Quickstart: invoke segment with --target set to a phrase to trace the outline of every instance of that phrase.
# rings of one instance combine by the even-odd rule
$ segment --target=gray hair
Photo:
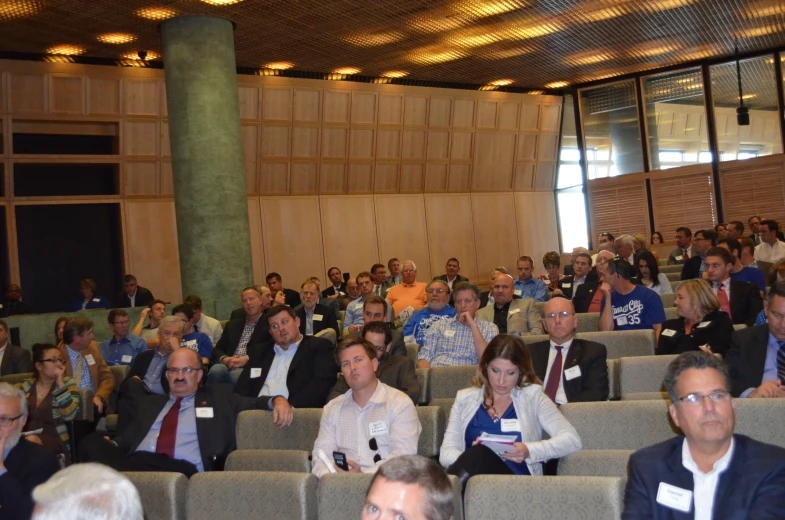
[[[417,271],[417,267],[415,263],[411,260],[406,260],[401,264],[403,268],[403,266],[408,263],[410,263],[415,271]]]
[[[24,392],[20,389],[8,383],[2,382],[0,385],[0,398],[13,399],[15,398],[19,400],[20,408],[20,414],[27,416],[28,412],[28,404]]]
[[[174,323],[179,324],[179,329],[182,331],[184,328],[184,323],[179,317],[170,315],[162,318],[159,323],[159,330],[162,329],[162,325],[165,323]]]
[[[572,254],[575,255],[579,254],[580,253],[584,253],[588,254],[588,249],[587,249],[583,247],[577,247],[572,250]]]
[[[455,296],[459,292],[468,290],[472,291],[475,300],[480,300],[480,291],[478,287],[474,284],[470,282],[464,281],[466,282],[461,282],[453,286],[453,293]]]
[[[683,372],[689,369],[714,369],[720,372],[723,378],[726,390],[730,390],[730,380],[728,371],[723,362],[713,355],[700,351],[690,351],[681,354],[669,364],[663,384],[668,394],[669,398],[674,405],[679,403],[678,387],[677,387],[679,378]]]
[[[37,486],[33,491],[32,495],[37,506],[32,519],[36,520],[143,520],[143,510],[139,494],[136,488],[128,478],[107,466],[95,463],[84,463],[73,465],[58,472],[46,482]]]
[[[770,287],[766,297],[767,304],[771,306],[775,295],[783,298],[785,298],[785,282],[777,282]]]
[[[508,270],[503,266],[498,266],[491,270],[490,276],[491,280],[493,277],[493,273],[496,272],[500,272],[504,274],[510,274]]]
[[[448,295],[451,293],[450,288],[446,281],[442,280],[434,279],[436,280],[432,280],[426,287],[426,291],[427,290],[434,284],[441,284],[444,286],[445,290]]]
[[[618,237],[617,237],[615,241],[615,243],[621,243],[625,245],[634,246],[634,239],[632,236],[628,235],[622,235]]]
[[[397,482],[417,486],[424,491],[425,499],[420,505],[422,513],[426,520],[448,520],[452,517],[454,496],[452,485],[446,472],[439,464],[434,461],[418,455],[405,455],[390,459],[381,465],[371,481],[366,496],[378,479],[382,479],[391,482]]]

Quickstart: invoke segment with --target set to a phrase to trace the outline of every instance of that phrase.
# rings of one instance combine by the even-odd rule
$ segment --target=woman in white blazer
[[[541,462],[562,457],[581,449],[581,441],[574,427],[566,420],[557,407],[544,393],[541,383],[534,372],[529,352],[523,340],[515,336],[498,335],[487,346],[480,361],[480,370],[473,387],[459,391],[452,409],[440,453],[440,462],[448,471],[464,480],[476,474],[498,474],[543,475]],[[517,440],[511,449],[498,455],[488,447],[476,442],[482,432],[490,434],[515,435]],[[543,430],[551,437],[547,440],[541,440]]]

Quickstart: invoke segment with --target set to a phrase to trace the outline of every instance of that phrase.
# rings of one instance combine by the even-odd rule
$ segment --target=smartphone
[[[344,271],[343,276],[344,283],[348,282],[350,278],[350,273]]]
[[[347,462],[345,454],[342,452],[334,451],[333,456],[336,466],[337,466],[346,471],[349,471],[349,466]]]

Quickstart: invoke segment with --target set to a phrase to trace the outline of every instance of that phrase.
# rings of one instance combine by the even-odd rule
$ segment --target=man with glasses
[[[379,381],[376,373],[379,366],[376,347],[362,338],[344,338],[335,349],[335,361],[339,364],[342,375],[350,390],[329,402],[324,408],[321,418],[319,433],[315,442],[312,456],[313,464],[312,473],[318,477],[333,471],[340,473],[375,473],[381,463],[397,456],[416,454],[421,427],[412,399],[402,392]],[[332,460],[334,451],[344,454],[347,469],[342,468]],[[322,456],[328,457],[329,466],[322,461]]]
[[[359,288],[360,293],[359,297],[349,303],[346,309],[344,323],[344,334],[359,332],[362,328],[364,324],[365,303],[367,299],[373,296],[373,286],[371,273],[366,271],[359,273],[356,277],[356,284]],[[387,320],[392,321],[392,306],[388,306],[386,313]],[[347,288],[351,294],[352,289],[348,285]]]
[[[301,298],[302,304],[294,309],[300,320],[300,332],[304,335],[315,335],[328,328],[334,330],[336,334],[336,338],[340,337],[340,333],[335,309],[319,303],[319,285],[310,278],[301,284]],[[327,302],[336,303],[328,299]]]
[[[244,410],[266,408],[266,400],[243,397],[232,393],[228,385],[199,386],[204,375],[201,358],[197,352],[187,348],[179,348],[168,357],[166,368],[166,377],[170,390],[168,394],[147,394],[138,380],[129,380],[126,391],[132,399],[121,402],[116,436],[113,442],[96,433],[86,438],[79,446],[80,462],[99,462],[120,471],[167,471],[183,473],[188,477],[198,472],[222,470],[227,454],[236,448],[235,428],[237,415]]]
[[[540,327],[541,317],[533,299],[528,297],[513,299],[514,293],[514,281],[510,275],[500,274],[494,278],[492,288],[494,302],[492,306],[483,307],[477,311],[477,318],[485,321],[494,323],[498,328],[500,334],[510,334],[520,336],[535,335],[544,333]]]
[[[785,257],[785,242],[780,241],[778,237],[779,225],[777,221],[767,219],[760,222],[760,242],[755,248],[754,257],[756,262],[764,262],[775,263]]]
[[[692,250],[694,255],[685,261],[682,268],[681,280],[694,279],[701,278],[706,270],[705,255],[709,249],[716,246],[717,240],[717,235],[713,229],[698,230],[694,235]]]
[[[46,448],[22,438],[21,433],[26,421],[28,408],[24,392],[7,383],[0,383],[0,457],[0,519],[30,519],[34,506],[32,491],[36,486],[45,482],[60,469],[57,458],[53,452]]]
[[[682,354],[670,363],[664,381],[671,403],[669,409],[671,419],[685,434],[635,452],[630,458],[623,519],[657,519],[694,518],[700,520],[716,518],[785,518],[783,494],[785,487],[785,450],[734,433],[735,423],[734,403],[731,397],[729,375],[723,363],[712,355],[696,351]]]
[[[407,321],[403,330],[403,338],[406,344],[415,344],[422,345],[424,341],[425,335],[430,327],[440,320],[453,317],[457,314],[455,308],[449,305],[451,294],[450,288],[446,282],[442,280],[434,280],[427,285],[426,289],[426,293],[428,301],[427,307],[415,312]]]
[[[112,337],[100,343],[99,346],[104,359],[109,366],[121,365],[132,366],[137,355],[147,351],[147,344],[144,339],[129,332],[130,326],[130,321],[127,312],[123,309],[112,309],[108,314],[108,318],[109,327],[113,333]]]
[[[544,305],[543,326],[549,336],[549,340],[527,345],[531,354],[533,369],[545,386],[545,394],[558,405],[574,402],[604,401],[608,399],[609,385],[607,366],[607,351],[606,346],[596,342],[574,338],[578,320],[572,302],[564,298],[553,298]]]

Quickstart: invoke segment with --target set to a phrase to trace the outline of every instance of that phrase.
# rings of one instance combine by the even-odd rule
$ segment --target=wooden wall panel
[[[515,211],[515,201],[512,193],[490,194],[472,193],[471,198],[478,273],[478,278],[473,281],[485,284],[489,282],[489,275],[491,270],[498,265],[513,266],[519,254],[519,249],[517,231],[517,224],[514,219]]]
[[[43,114],[47,112],[48,97],[47,93],[48,87],[45,74],[33,74],[11,73],[10,75],[9,104],[9,112],[23,114]]]
[[[527,255],[532,257],[535,262],[535,271],[543,274],[542,258],[547,251],[558,251],[559,247],[556,217],[555,194],[551,193],[515,193],[515,214],[517,223],[518,239],[520,255]],[[517,258],[509,260],[508,269],[516,267],[515,262]]]
[[[121,97],[121,80],[117,78],[88,77],[88,113],[91,115],[100,115],[119,116],[121,111],[120,101]]]
[[[409,259],[416,263],[418,270],[418,281],[428,282],[433,276],[431,269],[429,252],[424,198],[422,194],[416,195],[377,195],[375,199],[376,221],[379,245],[379,256],[380,262],[386,265],[388,260],[393,257],[399,258],[402,262]]]
[[[355,274],[361,271],[369,270],[372,265],[380,260],[378,249],[373,196],[321,196],[320,200],[321,218],[324,237],[324,253],[325,263],[329,266],[339,266],[343,271]]]
[[[265,270],[261,208],[260,199],[257,197],[248,197],[248,203],[249,225],[250,239],[253,268],[253,278],[254,284],[258,285],[265,284],[265,278],[267,271]]]
[[[263,163],[261,169],[259,177],[259,185],[258,192],[264,195],[287,195],[289,192],[289,184],[288,179],[289,163],[267,162],[269,163]],[[252,190],[249,188],[249,193],[256,192],[256,189]]]
[[[470,194],[425,194],[425,200],[429,253],[431,265],[431,272],[435,275],[443,274],[447,259],[451,257],[457,257],[461,262],[461,272],[471,280],[478,280],[471,200]]]
[[[422,193],[424,190],[424,164],[403,164],[401,167],[401,173],[399,187],[400,193]]]
[[[295,126],[292,131],[292,149],[291,153],[293,158],[309,158],[316,159],[319,155],[319,127],[301,127]]]
[[[84,76],[80,75],[60,74],[50,74],[50,102],[49,104],[51,113],[55,114],[70,115],[81,115],[85,113],[85,87]]]
[[[370,163],[359,163],[349,165],[349,172],[347,192],[351,194],[369,193],[373,193],[373,185],[374,181],[373,176],[374,166]]]
[[[446,127],[450,126],[453,99],[449,98],[432,97],[430,101],[429,120],[429,126],[434,127]]]
[[[126,120],[124,127],[124,154],[131,156],[147,156],[153,158],[158,158],[160,137],[158,127],[158,123],[154,120]]]
[[[616,236],[625,233],[630,234],[644,232],[649,229],[648,209],[648,203],[644,178],[637,176],[625,179],[626,175],[619,177],[590,181],[588,185],[589,205],[591,213],[591,236],[597,237],[600,232],[608,232]]]
[[[290,194],[295,195],[304,195],[317,194],[319,190],[318,173],[318,164],[314,163],[292,163],[290,170]]]
[[[308,89],[295,89],[294,102],[294,121],[299,122],[318,123],[320,119],[321,107],[321,91]]]
[[[480,100],[478,104],[477,129],[496,129],[497,118],[498,102],[490,100]]]
[[[689,170],[704,170],[677,176],[655,177],[651,179],[650,184],[652,205],[655,229],[671,231],[680,226],[687,226],[693,230],[713,228],[716,223],[716,209],[714,203],[714,190],[710,165],[699,165]],[[640,230],[646,232],[649,230]]]
[[[252,120],[256,121],[260,119],[260,104],[259,102],[261,90],[259,87],[251,86],[246,86],[240,85],[238,89],[239,109],[241,120]]]
[[[407,126],[425,126],[427,122],[428,106],[428,100],[426,97],[412,96],[405,96],[404,124]]]
[[[259,127],[256,125],[243,125],[241,128],[243,144],[244,158],[244,168],[247,193],[258,194],[259,186],[258,170],[259,152]]]
[[[393,125],[397,126],[403,124],[403,114],[404,98],[403,94],[381,94],[379,98],[379,125]]]
[[[124,91],[125,93],[125,114],[129,115],[146,116],[156,116],[160,115],[161,102],[159,81],[155,80],[138,80],[126,79]]]
[[[352,124],[376,124],[377,104],[377,94],[374,92],[358,92],[354,91],[352,98],[351,118]]]
[[[472,191],[511,191],[515,149],[515,134],[509,133],[495,133],[477,132],[476,137],[476,150],[474,164],[474,173],[472,177]]]
[[[159,191],[158,166],[158,162],[128,162],[125,167],[124,184],[123,188],[125,196],[157,196]]]
[[[326,123],[349,123],[349,115],[351,99],[351,92],[340,90],[326,90],[324,93],[324,110],[323,121]]]
[[[725,221],[739,220],[745,223],[745,232],[747,219],[753,215],[760,215],[765,218],[769,218],[779,221],[781,229],[785,221],[785,206],[783,202],[785,198],[785,158],[781,155],[747,160],[720,163],[720,181]]]
[[[265,87],[262,98],[263,114],[263,119],[267,121],[290,121],[292,117],[292,88]]]
[[[454,102],[454,109],[452,123],[454,128],[474,128],[474,117],[475,105],[474,100],[460,99],[456,99]]]

